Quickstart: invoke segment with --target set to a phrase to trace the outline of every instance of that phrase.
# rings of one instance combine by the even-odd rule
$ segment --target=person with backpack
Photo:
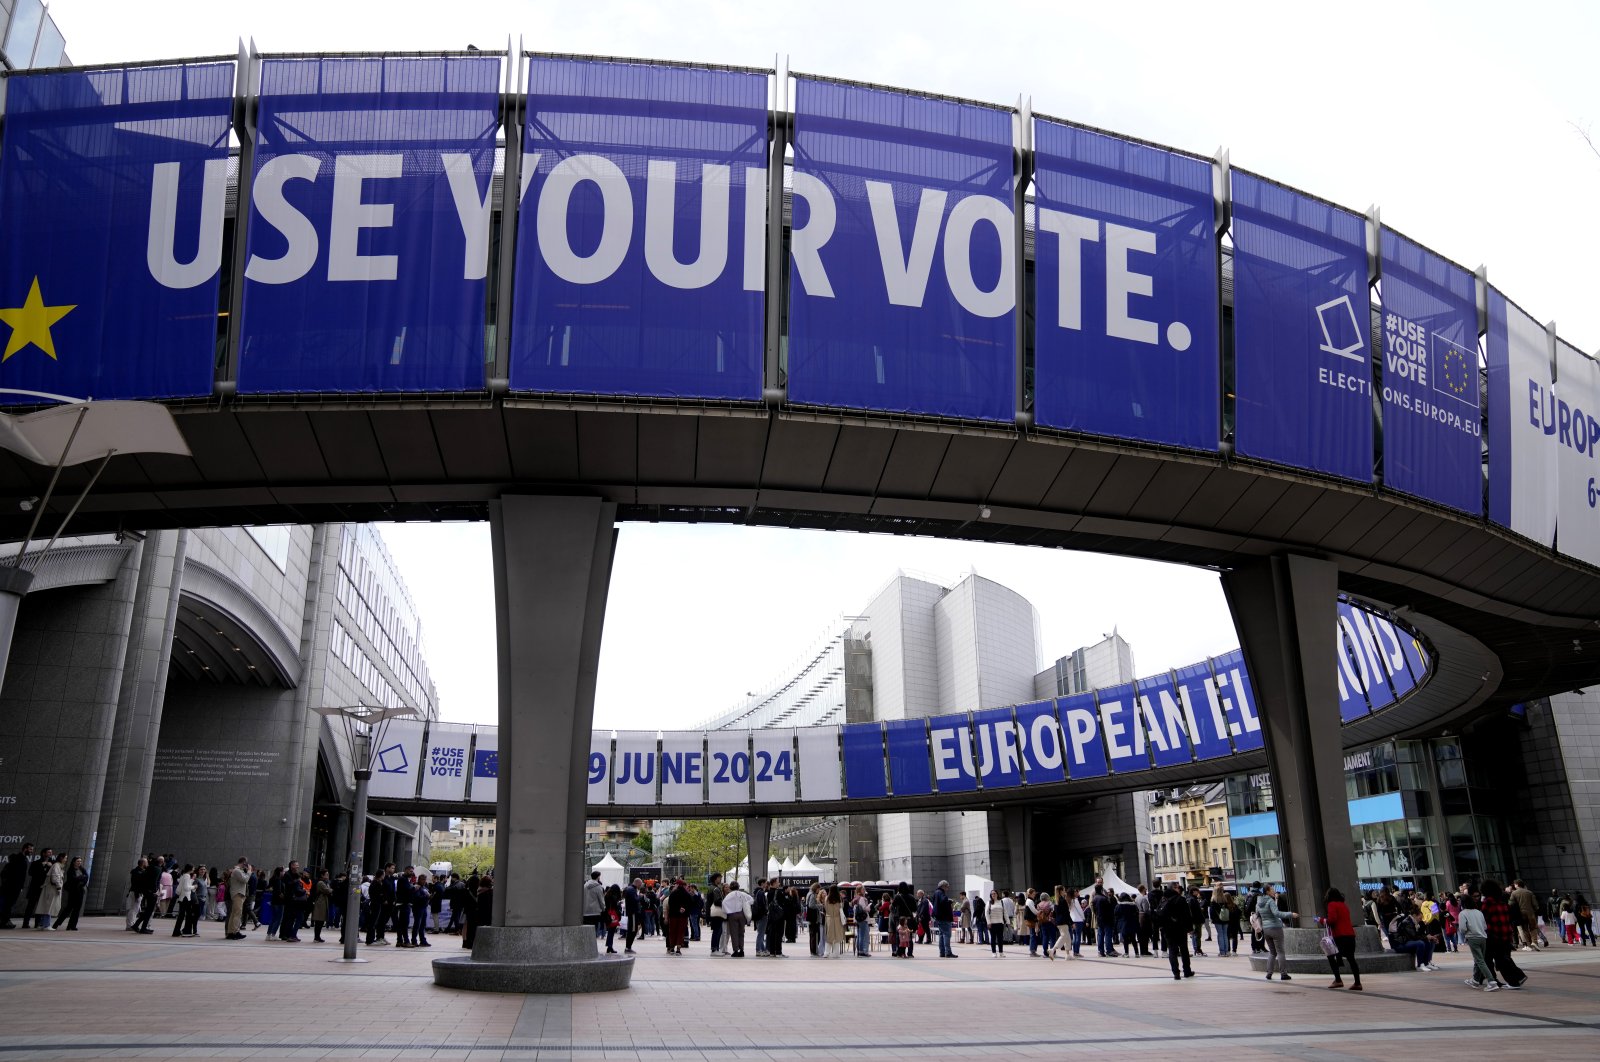
[[[1413,916],[1402,908],[1392,918],[1387,928],[1391,950],[1397,953],[1409,953],[1414,958],[1416,971],[1434,971],[1439,969],[1431,963],[1433,948]]]
[[[858,886],[851,907],[851,915],[854,926],[857,957],[870,957],[873,920],[873,906],[864,887]]]
[[[1215,936],[1218,954],[1221,958],[1229,956],[1232,950],[1232,934],[1237,928],[1237,911],[1232,894],[1216,888],[1213,893],[1208,913],[1212,922],[1216,928]]]
[[[1157,925],[1163,939],[1174,980],[1180,981],[1193,975],[1188,946],[1193,926],[1193,914],[1187,899],[1176,885],[1171,885],[1156,915]]]
[[[1188,902],[1190,906],[1193,923],[1192,937],[1193,943],[1192,955],[1201,956],[1205,954],[1202,948],[1202,932],[1208,923],[1206,915],[1206,906],[1200,895],[1199,886],[1191,886],[1188,891]]]

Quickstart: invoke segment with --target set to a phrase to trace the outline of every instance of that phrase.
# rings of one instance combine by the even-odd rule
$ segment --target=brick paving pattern
[[[1346,1062],[1414,1057],[1511,1061],[1600,1059],[1600,949],[1565,948],[1516,958],[1531,973],[1528,989],[1485,994],[1461,984],[1471,965],[1466,955],[1441,954],[1438,974],[1370,975],[1364,995],[1329,991],[1325,974],[1267,983],[1241,958],[1197,958],[1195,979],[1175,984],[1163,959],[1044,960],[1016,950],[997,960],[977,945],[962,946],[958,960],[918,959],[813,959],[803,952],[784,959],[709,957],[703,940],[683,959],[665,956],[659,940],[642,941],[630,991],[573,998],[476,994],[439,989],[431,982],[429,960],[459,951],[458,939],[440,935],[431,950],[362,949],[370,964],[332,964],[339,946],[263,942],[259,930],[241,943],[224,942],[219,926],[206,925],[199,941],[128,935],[120,918],[87,919],[80,933],[0,932],[0,1062],[10,1059],[233,1058],[531,1060],[743,1060],[1071,1058],[1175,1058],[1199,1051],[1234,1062],[1267,1059]]]

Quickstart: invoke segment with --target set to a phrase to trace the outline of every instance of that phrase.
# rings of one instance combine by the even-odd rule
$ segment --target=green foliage
[[[635,848],[648,853],[653,852],[653,836],[650,830],[643,830],[633,839],[632,843]]]
[[[709,872],[725,873],[730,867],[738,866],[746,856],[744,822],[740,819],[703,819],[686,821],[678,831],[671,854],[684,862],[685,876],[694,881],[703,881]]]
[[[493,845],[468,845],[458,849],[433,851],[428,860],[429,863],[445,861],[451,862],[453,871],[465,878],[476,868],[481,873],[491,870],[495,862],[495,851]]]

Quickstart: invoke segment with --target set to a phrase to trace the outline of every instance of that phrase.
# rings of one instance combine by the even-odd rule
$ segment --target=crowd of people
[[[324,868],[305,868],[296,860],[268,871],[241,857],[232,868],[180,863],[173,854],[142,856],[130,870],[124,906],[126,931],[153,935],[152,921],[170,920],[172,937],[198,937],[202,923],[222,923],[224,939],[244,940],[260,929],[264,940],[299,943],[309,928],[312,943],[328,943],[345,924],[350,877]],[[476,872],[433,876],[424,868],[388,865],[358,883],[357,929],[369,946],[393,945],[404,948],[431,947],[428,932],[459,936],[463,947],[471,948],[477,928],[492,917],[493,876]],[[12,913],[22,904],[21,928],[43,930],[77,930],[90,878],[83,860],[25,844],[0,866],[0,929],[17,928]]]

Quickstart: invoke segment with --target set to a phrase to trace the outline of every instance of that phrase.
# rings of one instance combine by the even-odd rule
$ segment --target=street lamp
[[[395,718],[414,715],[413,709],[405,705],[382,707],[358,704],[348,706],[324,705],[313,709],[321,716],[341,719],[354,767],[355,789],[355,805],[346,865],[347,885],[342,932],[343,955],[334,962],[364,962],[369,960],[357,958],[360,912],[360,892],[364,855],[369,783],[372,775],[372,751],[380,747],[389,722]]]

